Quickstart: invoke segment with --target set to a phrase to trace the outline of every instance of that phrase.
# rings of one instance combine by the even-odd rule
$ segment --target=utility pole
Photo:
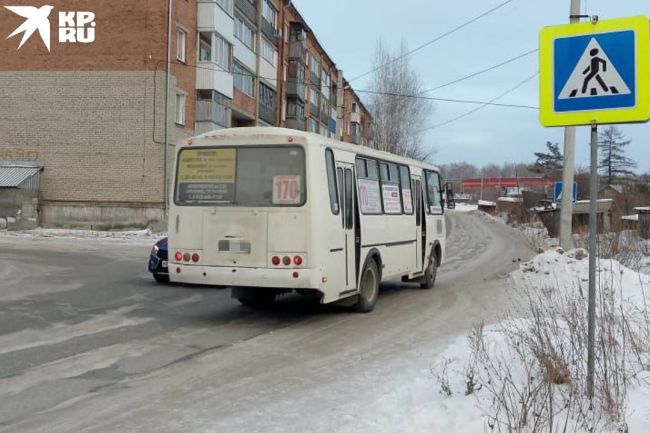
[[[573,207],[573,189],[575,173],[575,157],[576,135],[576,127],[565,127],[564,142],[564,158],[562,182],[562,190],[560,216],[560,244],[563,249],[568,250],[573,249],[572,229]],[[580,19],[581,7],[581,0],[571,0],[570,13],[570,23],[578,23]]]

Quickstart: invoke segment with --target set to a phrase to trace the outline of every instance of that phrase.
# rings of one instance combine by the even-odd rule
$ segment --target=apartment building
[[[365,146],[372,146],[371,137],[372,117],[370,113],[364,105],[357,94],[347,81],[344,81],[343,114],[343,126],[342,141]]]
[[[369,114],[362,108],[358,135],[353,127],[347,134],[343,125],[357,118],[345,96],[343,75],[294,5],[289,0],[166,0],[91,2],[84,0],[33,0],[29,6],[53,6],[50,18],[52,33],[50,48],[36,34],[18,49],[22,35],[7,39],[0,37],[0,100],[0,161],[20,161],[40,167],[39,216],[41,225],[98,228],[145,226],[163,228],[175,145],[190,136],[221,128],[249,126],[283,126],[347,140],[367,144],[363,134]],[[93,40],[79,38],[78,43],[58,42],[59,12],[86,11],[93,14]],[[0,35],[10,35],[25,19],[0,7]]]

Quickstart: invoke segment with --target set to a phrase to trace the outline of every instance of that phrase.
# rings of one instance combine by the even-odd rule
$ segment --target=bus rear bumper
[[[202,285],[233,287],[263,287],[285,289],[320,289],[322,284],[321,272],[313,269],[279,269],[257,268],[228,267],[199,266],[172,264],[170,262],[169,272],[171,282]],[[176,270],[180,268],[180,274]]]

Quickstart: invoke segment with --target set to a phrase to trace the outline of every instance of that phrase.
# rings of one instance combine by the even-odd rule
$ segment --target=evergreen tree
[[[599,167],[603,172],[607,178],[607,182],[611,185],[613,178],[619,176],[628,176],[634,174],[632,169],[637,167],[637,163],[625,156],[625,147],[631,143],[631,140],[625,140],[622,132],[615,126],[611,126],[599,133],[599,141],[598,145],[601,157]]]
[[[531,171],[549,176],[559,176],[563,167],[563,156],[559,148],[559,143],[546,142],[548,153],[542,152],[535,152],[536,161],[530,168]]]

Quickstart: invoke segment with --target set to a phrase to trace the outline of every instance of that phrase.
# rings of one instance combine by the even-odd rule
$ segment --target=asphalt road
[[[376,377],[410,365],[404,360],[431,356],[447,337],[467,331],[474,322],[495,320],[507,300],[508,273],[533,254],[516,231],[477,213],[450,214],[448,248],[434,291],[422,291],[414,285],[384,284],[375,312],[365,315],[353,313],[344,308],[319,305],[309,298],[291,295],[267,311],[251,310],[230,299],[230,290],[209,290],[155,284],[145,268],[150,245],[102,241],[0,237],[0,432],[142,432],[331,431],[341,420],[332,420],[327,426],[311,424],[333,407],[350,407],[352,417],[359,392],[372,392]]]

